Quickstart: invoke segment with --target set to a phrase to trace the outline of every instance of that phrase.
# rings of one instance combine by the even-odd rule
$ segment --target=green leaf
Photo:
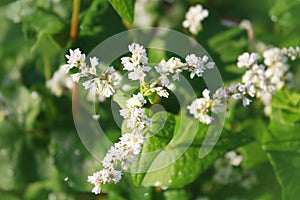
[[[102,20],[100,19],[103,18],[103,14],[104,12],[107,8],[109,4],[107,1],[92,1],[90,5],[86,10],[82,12],[82,19],[80,27],[80,36],[87,36],[87,35],[91,36],[99,34],[103,28],[101,27],[99,22],[94,19]]]
[[[135,0],[125,0],[127,1],[121,0],[109,0],[109,1],[112,5],[114,8],[122,18],[126,20],[130,23],[132,24],[134,20],[134,10]]]
[[[52,166],[47,149],[47,140],[41,139],[36,138],[31,135],[25,135],[24,131],[14,124],[10,122],[4,122],[0,124],[0,137],[2,138],[0,141],[0,177],[7,177],[4,179],[0,179],[0,188],[4,190],[15,190],[24,188],[28,183],[43,178],[50,176],[50,174],[48,174],[49,170]]]
[[[268,160],[265,152],[262,149],[260,143],[259,144],[256,140],[255,142],[253,142],[240,148],[239,150],[242,154],[244,158],[242,163],[243,167],[250,168],[252,168]]]
[[[286,13],[288,11],[295,6],[299,4],[299,1],[295,0],[275,0],[275,3],[274,3],[272,8],[270,10],[270,16],[274,15],[275,16],[279,16]]]
[[[153,93],[152,93],[148,95],[147,96],[149,101],[152,105],[156,103],[157,95],[154,91]]]
[[[298,18],[299,20],[300,15],[299,8],[300,10],[300,5],[298,0],[276,0],[269,12],[269,14],[271,18],[276,24],[276,25],[280,25],[277,27],[281,28],[282,33],[280,34],[284,35],[289,36],[294,32],[300,28]]]
[[[0,150],[1,148],[0,158],[1,162],[0,163],[0,176],[5,178],[0,179],[0,188],[3,190],[8,190],[17,189],[23,186],[24,185],[24,181],[21,174],[19,169],[18,168],[18,161],[20,158],[21,150],[22,152],[23,140],[21,136],[20,138],[19,131],[12,124],[6,123],[1,123],[0,126],[0,137],[2,138],[0,141]]]
[[[299,133],[300,127],[300,112],[296,112],[299,110],[299,94],[292,92],[282,91],[275,95],[274,100],[272,106],[272,119],[269,126],[269,132],[265,132],[264,136],[262,139],[262,146],[264,151],[267,152],[268,157],[275,171],[278,180],[282,188],[282,199],[295,199],[299,198],[300,194],[300,155],[299,151],[300,147],[300,137]],[[277,103],[281,100],[281,104]]]
[[[87,182],[87,177],[99,168],[100,163],[93,159],[90,154],[83,145],[80,139],[75,131],[67,131],[60,130],[52,132],[50,148],[54,158],[57,167],[60,173],[61,181],[67,178],[66,185],[77,191],[82,191],[86,192],[91,191],[92,185]]]
[[[133,174],[133,180],[137,185],[150,186],[161,186],[173,188],[177,188],[182,187],[192,182],[205,170],[214,162],[214,160],[228,151],[248,143],[253,140],[245,133],[235,133],[223,132],[218,142],[211,152],[207,156],[202,159],[199,158],[199,152],[207,131],[208,126],[201,124],[199,126],[197,121],[185,116],[180,117],[180,116],[175,117],[171,114],[164,115],[161,111],[153,116],[153,127],[147,140],[143,147],[142,153],[134,167],[136,168],[145,170],[147,172],[141,173]],[[163,167],[159,167],[163,163],[168,163]],[[155,134],[151,133],[152,130]]]
[[[162,112],[158,112],[152,117],[153,123],[149,131],[149,136],[150,136],[155,133],[155,137],[150,137],[148,138],[146,143],[143,145],[143,149],[138,162],[134,163],[137,165],[133,165],[132,168],[138,168],[136,169],[146,168],[150,167],[150,166],[154,159],[158,156],[160,152],[159,151],[169,143],[172,138],[172,135],[174,131],[175,125],[175,119],[174,115],[168,113]],[[143,173],[137,173],[132,175],[134,183],[139,186],[143,180],[145,175],[147,174]],[[153,153],[149,155],[147,153]]]

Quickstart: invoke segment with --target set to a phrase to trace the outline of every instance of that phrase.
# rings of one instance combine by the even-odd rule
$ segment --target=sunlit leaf
[[[135,0],[125,0],[127,1],[119,0],[109,0],[109,1],[117,12],[118,12],[119,15],[130,23],[133,23],[134,17],[134,10]]]

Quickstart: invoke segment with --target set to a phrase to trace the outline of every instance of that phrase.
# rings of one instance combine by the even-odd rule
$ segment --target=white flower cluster
[[[148,72],[152,69],[148,66],[146,66],[148,63],[148,58],[146,53],[146,49],[142,46],[136,43],[132,43],[132,44],[128,46],[129,50],[132,54],[132,56],[130,57],[125,57],[121,58],[121,61],[124,67],[123,69],[129,71],[128,78],[132,80],[139,80],[143,82],[146,75],[145,71],[146,72]]]
[[[146,101],[141,93],[136,94],[138,95],[133,95],[127,102],[126,107],[128,108],[122,109],[120,111],[121,116],[125,119],[127,127],[128,128],[132,129],[133,133],[138,133],[144,129],[146,127],[150,126],[152,122],[151,119],[146,116],[144,107],[142,108]]]
[[[257,63],[258,59],[259,59],[259,55],[257,53],[253,53],[249,54],[250,53],[246,52],[244,53],[238,57],[238,61],[237,66],[240,68],[244,67],[248,68],[254,64]]]
[[[206,89],[202,92],[203,98],[199,98],[193,101],[192,104],[187,107],[189,110],[190,114],[194,115],[194,117],[203,123],[210,124],[213,120],[213,119],[210,115],[210,114],[212,111],[212,110],[216,111],[218,110],[214,108],[217,107],[214,105],[217,105],[221,103],[218,99],[211,99],[209,95],[210,91],[207,89]]]
[[[202,29],[202,25],[201,23],[209,14],[208,10],[204,9],[203,9],[202,5],[198,4],[198,5],[190,7],[188,11],[185,16],[185,19],[182,24],[184,28],[189,28],[189,30],[193,35],[197,35]]]
[[[108,67],[105,72],[101,74],[98,77],[96,74],[95,78],[93,78],[84,82],[83,85],[85,89],[89,89],[90,94],[96,95],[103,96],[107,98],[111,96],[116,92],[116,88],[117,88],[120,82],[121,77],[120,76],[115,70],[113,67]]]
[[[213,69],[215,64],[214,62],[208,62],[208,56],[198,57],[194,54],[191,54],[186,56],[186,63],[182,63],[179,58],[173,57],[171,58],[167,61],[163,60],[159,62],[158,66],[155,67],[157,73],[161,74],[160,75],[159,79],[162,86],[166,87],[170,87],[170,83],[169,76],[172,75],[173,82],[174,81],[179,81],[179,74],[183,71],[185,70],[190,72],[190,78],[193,79],[195,75],[199,77],[201,77],[205,70],[208,69]]]
[[[300,48],[298,45],[297,47],[293,48],[295,47],[284,48],[281,50],[283,54],[289,57],[290,58],[292,59],[290,60],[297,60],[295,59],[300,58]]]
[[[88,177],[88,182],[94,184],[93,193],[98,194],[101,190],[101,185],[108,183],[116,183],[121,180],[122,171],[116,170],[116,167],[120,166],[124,170],[128,170],[131,164],[135,162],[142,149],[142,144],[145,143],[146,139],[144,135],[146,130],[152,123],[152,119],[146,115],[146,111],[143,107],[147,102],[144,96],[155,92],[159,95],[164,97],[168,97],[168,92],[160,86],[156,87],[156,83],[148,85],[144,82],[145,74],[152,68],[146,66],[148,59],[145,48],[138,44],[134,43],[129,46],[129,50],[133,56],[129,57],[120,58],[125,70],[130,71],[128,78],[132,80],[137,80],[141,81],[141,86],[143,89],[139,93],[131,95],[133,96],[127,100],[126,107],[120,110],[120,114],[124,119],[124,125],[125,123],[127,133],[123,134],[118,142],[113,145],[107,153],[102,162],[104,169],[101,170]],[[107,176],[111,177],[108,180]]]
[[[230,98],[230,97],[237,100],[242,99],[243,105],[243,106],[247,106],[250,104],[251,100],[246,97],[248,95],[252,96],[250,90],[250,85],[244,85],[240,83],[239,83],[235,85],[231,85],[228,87],[224,87],[217,89],[213,95],[212,94],[212,98],[209,96],[210,92],[207,88],[202,92],[203,98],[199,98],[195,100],[187,107],[190,113],[191,114],[198,120],[203,123],[207,124],[211,124],[213,120],[212,113],[216,113],[223,112],[224,110],[224,105],[221,100],[226,100]]]
[[[288,62],[288,57],[284,55],[283,51],[290,55],[292,58],[296,57],[294,48],[284,49],[282,50],[278,48],[273,48],[263,51],[263,60],[264,64],[257,64],[260,58],[257,53],[251,53],[251,54],[247,52],[239,56],[238,59],[237,66],[240,68],[244,67],[248,69],[244,74],[242,78],[243,83],[250,86],[249,88],[249,92],[251,96],[255,96],[261,100],[265,106],[265,110],[266,114],[270,114],[271,110],[270,106],[274,93],[282,88],[287,80],[292,74],[288,74],[289,67]]]
[[[94,185],[92,192],[96,194],[100,193],[101,189],[101,185],[107,183],[117,183],[121,178],[122,172],[115,169],[120,163],[122,170],[127,170],[133,162],[135,162],[142,149],[142,145],[146,140],[143,133],[143,130],[150,126],[152,122],[151,118],[147,117],[145,113],[145,109],[141,107],[146,103],[146,101],[140,92],[136,96],[134,93],[133,96],[127,101],[126,108],[120,110],[120,114],[124,117],[127,128],[131,129],[131,133],[127,133],[122,135],[119,142],[115,143],[107,153],[102,162],[104,169],[101,170],[88,177],[88,181]]]
[[[101,188],[102,184],[111,183],[117,183],[121,178],[122,173],[120,171],[114,170],[109,170],[103,169],[103,170],[93,173],[93,175],[88,177],[88,182],[89,182],[95,185],[95,186],[92,190],[92,192],[96,194],[100,194],[101,190]]]
[[[60,97],[63,93],[64,90],[72,90],[74,86],[71,76],[65,74],[65,69],[61,67],[60,67],[53,75],[51,79],[47,81],[46,85],[47,89],[48,87],[52,93],[56,96]]]
[[[137,133],[135,134],[127,133],[122,135],[119,142],[114,144],[111,148],[107,153],[102,162],[104,169],[94,173],[92,176],[88,176],[88,180],[87,181],[94,185],[92,192],[98,195],[101,191],[101,186],[104,184],[116,183],[120,181],[123,172],[115,169],[120,163],[123,170],[130,168],[130,164],[134,163],[142,148],[142,144],[146,141],[145,137]]]
[[[270,114],[272,95],[283,87],[286,81],[292,77],[292,73],[288,73],[289,67],[288,62],[288,57],[284,54],[286,54],[293,59],[299,55],[299,47],[294,48],[293,47],[281,49],[277,48],[273,48],[263,51],[264,64],[258,64],[260,57],[257,53],[244,53],[238,57],[237,67],[241,68],[245,68],[247,69],[242,78],[242,82],[232,86],[220,88],[212,95],[212,99],[209,95],[210,91],[206,89],[202,92],[203,97],[195,100],[188,107],[189,112],[197,119],[201,122],[207,124],[211,124],[213,120],[211,114],[221,112],[225,106],[222,103],[222,99],[226,100],[230,97],[237,100],[241,99],[243,103],[243,106],[247,106],[252,102],[247,96],[259,98],[265,106],[265,110],[266,114]],[[188,65],[193,66],[195,56],[190,55],[186,59]],[[191,77],[192,79],[195,73],[198,77],[203,71],[199,68],[193,68],[196,70],[191,72]]]
[[[116,91],[121,80],[121,76],[117,73],[113,67],[108,67],[103,73],[99,74],[97,72],[97,68],[99,64],[99,58],[95,57],[90,58],[90,62],[91,66],[88,65],[85,60],[87,55],[81,53],[81,52],[78,48],[74,50],[69,49],[70,55],[66,55],[67,60],[67,64],[61,66],[58,71],[55,72],[53,78],[47,82],[47,85],[56,96],[61,96],[63,87],[67,87],[69,89],[73,89],[73,82],[78,83],[80,79],[85,77],[89,79],[83,83],[84,88],[89,90],[88,99],[94,101],[96,96],[100,101],[104,97],[108,98],[112,96]],[[71,79],[67,74],[72,68],[77,68],[78,72],[71,75]]]

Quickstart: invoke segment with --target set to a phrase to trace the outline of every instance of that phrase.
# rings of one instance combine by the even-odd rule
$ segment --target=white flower
[[[236,86],[232,84],[228,87],[228,91],[232,94],[234,94],[236,90]]]
[[[177,70],[179,69],[180,71],[180,69],[183,65],[179,58],[173,57],[172,57],[167,61],[167,65],[166,65],[168,72],[173,73]]]
[[[203,9],[202,5],[198,4],[198,5],[191,7],[189,9],[185,16],[185,19],[182,24],[184,28],[189,28],[189,30],[192,34],[196,35],[197,34],[201,31],[202,27],[201,22],[202,21],[207,17],[208,17],[209,12],[207,11],[209,10]]]
[[[191,67],[190,70],[191,71],[190,78],[193,79],[196,74],[198,77],[202,76],[203,73],[205,69],[204,67],[204,63],[201,62],[201,59],[193,54],[186,56],[186,60],[187,64]]]
[[[209,110],[211,106],[212,101],[209,96],[210,91],[206,89],[202,92],[204,98],[199,98],[192,102],[192,104],[187,107],[190,113],[191,114],[202,123],[210,124],[212,122],[213,118],[208,115]]]
[[[54,95],[58,96],[58,97],[62,95],[62,94],[65,89],[72,90],[74,85],[70,76],[66,74],[65,73],[65,69],[62,67],[60,67],[53,75],[51,79],[48,81],[47,81],[46,85]]]
[[[250,53],[246,52],[244,53],[238,57],[238,61],[237,65],[239,68],[244,67],[248,68],[253,65],[256,64],[259,58],[259,55],[257,53],[253,53],[249,54]]]
[[[163,89],[165,88],[158,86],[159,87],[155,87],[152,83],[150,86],[150,89],[148,89],[152,92],[156,92],[160,97],[163,97],[168,98],[169,94],[166,89]]]
[[[95,172],[92,176],[88,176],[88,180],[87,181],[93,184],[94,184],[94,188],[92,190],[93,193],[96,194],[100,194],[101,190],[102,180],[102,175],[101,171],[97,171],[99,172]]]
[[[131,62],[131,58],[129,57],[122,57],[121,59],[121,63],[122,63],[124,67],[123,69],[129,71],[131,71],[135,69],[135,64],[134,64]],[[138,63],[137,65],[139,65]]]
[[[278,62],[285,63],[287,62],[287,57],[285,56],[284,55],[279,48],[270,48],[272,49],[265,50],[263,53],[264,61],[265,65],[270,66]]]
[[[132,80],[137,80],[144,81],[144,79],[146,75],[147,74],[143,72],[149,72],[151,69],[152,68],[148,66],[144,66],[148,63],[148,58],[146,53],[146,49],[142,46],[136,43],[132,43],[132,44],[128,46],[129,51],[133,54],[132,55],[131,57],[122,57],[121,59],[121,63],[122,63],[124,67],[123,69],[129,71],[128,78]]]
[[[265,83],[265,66],[263,65],[259,65],[255,64],[252,68],[246,71],[242,78],[242,82],[246,84],[249,83],[250,83],[258,87],[264,87]]]
[[[135,94],[137,95],[133,94],[133,95],[127,102],[126,106],[129,108],[138,107],[142,107],[146,102],[146,101],[141,93]]]
[[[250,105],[251,101],[251,100],[243,96],[242,98],[243,106],[245,106],[245,107],[249,105]]]
[[[251,96],[252,96],[251,89],[252,83],[244,84],[239,83],[235,85],[232,84],[228,87],[222,87],[218,89],[217,89],[213,95],[212,104],[212,111],[216,113],[218,112],[222,112],[226,111],[224,110],[225,106],[221,103],[222,98],[227,99],[230,97],[237,100],[242,99],[243,105],[244,106],[248,106],[251,102],[251,100],[246,97],[247,94]]]
[[[99,114],[96,114],[92,115],[92,118],[95,120],[99,120],[100,119],[100,115]]]
[[[171,74],[173,74],[172,78],[175,82],[175,80],[179,81],[179,73],[182,72],[184,65],[180,60],[180,59],[175,57],[171,57],[167,62],[165,60],[161,60],[159,64],[155,68],[157,73],[161,74],[160,75],[159,79],[162,85],[166,87],[168,87],[170,83],[168,76]]]
[[[91,57],[90,60],[91,67],[93,68],[97,67],[97,66],[99,63],[99,59],[96,57]]]
[[[132,80],[139,80],[144,81],[145,76],[146,78],[146,72],[145,74],[142,68],[143,67],[138,67],[138,68],[128,74],[128,78]]]
[[[116,183],[120,181],[122,173],[123,172],[112,169],[106,170],[108,169],[103,169],[99,171],[94,173],[92,176],[88,176],[88,180],[87,181],[95,185],[92,191],[93,193],[98,194],[101,192],[101,185],[107,183]]]
[[[146,140],[146,138],[140,134],[137,134],[127,133],[122,135],[119,142],[115,143],[107,153],[102,162],[103,166],[108,169],[112,169],[116,167],[118,163],[121,163],[121,165],[123,169],[127,169],[136,159],[138,154],[140,153],[142,149],[142,145]]]
[[[267,91],[259,91],[261,92],[257,93],[257,97],[260,98],[260,99],[264,105],[271,105],[272,97],[273,96],[272,93],[271,93]]]
[[[132,53],[132,58],[133,62],[137,62],[143,64],[147,64],[148,62],[148,58],[146,53],[146,49],[143,46],[136,43],[132,43],[132,44],[128,46],[129,51]]]
[[[97,57],[93,57],[91,58],[90,59],[91,67],[89,69],[89,74],[96,75],[97,75],[97,72],[96,67],[97,67],[99,63],[99,59]]]
[[[231,95],[233,99],[234,99],[238,100],[243,98],[243,95],[240,93],[235,93]]]
[[[105,84],[101,92],[99,93],[102,95],[107,98],[108,98],[114,94],[115,92],[115,91],[114,87],[110,84]]]
[[[109,170],[108,178],[107,182],[110,183],[116,183],[120,181],[121,179],[122,173],[121,171],[113,170]]]
[[[139,132],[143,130],[145,128],[150,126],[152,122],[151,118],[148,118],[146,114],[145,109],[141,107],[146,103],[146,101],[141,93],[136,94],[138,95],[133,94],[133,96],[127,101],[126,106],[127,108],[122,109],[119,111],[121,116],[125,119],[126,119],[126,126],[131,129],[132,129],[133,132]]]
[[[82,85],[83,85],[85,89],[89,89],[91,93],[99,96],[103,96],[107,98],[111,97],[115,92],[121,80],[120,81],[121,78],[116,72],[113,67],[108,67],[107,70],[98,77],[94,78],[90,80],[85,81]]]
[[[186,62],[188,66],[189,71],[191,71],[190,78],[193,79],[196,74],[200,78],[206,69],[210,69],[214,68],[214,62],[208,62],[207,64],[208,58],[206,55],[201,58],[202,57],[198,57],[194,54],[189,54],[191,55],[187,55],[186,60]]]
[[[70,49],[69,50],[70,55],[66,55],[67,61],[68,64],[64,65],[63,66],[64,71],[65,69],[65,73],[68,73],[70,69],[72,69],[74,67],[79,67],[83,65],[85,65],[85,56],[86,58],[85,54],[81,54],[81,52],[78,47],[77,49],[74,50],[74,51]]]
[[[151,124],[152,122],[150,117],[149,119],[146,115],[145,110],[144,108],[130,108],[128,112],[126,117],[124,116],[122,117],[126,118],[127,116],[127,127],[133,130],[134,131],[140,131],[144,129],[145,127],[149,127]],[[121,114],[121,111],[120,112]]]
[[[164,59],[160,61],[158,65],[158,66],[155,67],[155,69],[158,73],[163,74],[165,74],[169,71],[168,64]]]
[[[237,153],[233,151],[230,151],[225,154],[225,158],[228,159],[230,164],[234,166],[239,166],[243,160],[243,156],[242,155],[238,155]]]
[[[72,74],[71,77],[73,82],[78,83],[81,77],[81,73],[74,73],[76,74]]]
[[[139,134],[133,134],[127,133],[129,134],[123,134],[121,138],[120,137],[119,147],[126,149],[124,150],[128,150],[132,153],[136,155],[138,155],[141,151],[143,142],[144,144],[146,140],[145,137],[144,137]]]
[[[265,75],[268,80],[269,80],[270,84],[274,85],[276,88],[276,90],[280,90],[285,84],[286,74],[289,69],[289,65],[285,63],[277,62],[278,63],[274,63],[272,66],[268,67],[266,71],[265,70]]]
[[[102,161],[103,167],[108,168],[114,168],[117,164],[117,163],[122,161],[125,157],[126,159],[126,152],[123,152],[125,151],[121,149],[116,147],[116,145],[110,148],[106,154],[103,160]]]
[[[217,89],[214,94],[213,97],[213,98],[218,99],[223,99],[223,98],[227,99],[229,96],[226,90],[222,87],[218,89]]]
[[[298,45],[297,47],[293,48],[295,47],[284,48],[280,51],[283,51],[281,52],[292,59],[290,60],[295,60],[300,57],[300,48]]]
[[[169,87],[170,83],[170,81],[167,76],[167,75],[164,74],[159,77],[160,83],[163,85],[161,86]]]

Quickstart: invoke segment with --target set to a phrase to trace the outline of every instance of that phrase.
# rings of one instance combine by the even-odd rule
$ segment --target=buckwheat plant
[[[163,98],[169,98],[169,90],[175,89],[171,81],[179,81],[179,74],[185,71],[189,73],[190,80],[196,77],[202,77],[203,73],[207,70],[215,68],[215,62],[210,62],[208,56],[200,57],[194,54],[187,55],[184,61],[176,57],[172,57],[167,60],[163,59],[156,66],[152,67],[148,66],[148,58],[146,50],[141,44],[133,43],[127,47],[131,53],[131,57],[122,57],[121,61],[124,71],[128,71],[128,78],[133,81],[138,81],[139,86],[135,93],[126,101],[126,105],[118,111],[124,119],[125,130],[118,142],[113,145],[108,151],[102,161],[102,169],[89,176],[87,181],[94,185],[92,192],[98,195],[101,191],[101,185],[120,182],[123,173],[130,168],[131,164],[135,162],[142,149],[142,145],[146,142],[146,134],[149,128],[152,124],[152,119],[147,114],[145,107],[148,103],[153,104],[153,100],[150,97],[154,95]],[[203,97],[194,100],[187,108],[192,116],[200,122],[206,124],[210,124],[214,122],[213,113],[224,112],[224,103],[230,99],[242,100],[243,106],[248,106],[251,102],[250,98],[257,97],[263,102],[265,106],[269,106],[274,92],[282,88],[286,80],[289,67],[287,63],[287,58],[296,59],[299,55],[299,47],[295,48],[282,49],[276,48],[269,49],[263,52],[263,60],[264,64],[259,64],[260,56],[256,53],[245,53],[238,57],[237,67],[247,69],[242,78],[242,82],[222,87],[212,93],[207,88],[202,91]],[[90,57],[90,66],[86,62],[86,56],[78,49],[70,50],[70,55],[66,55],[67,63],[60,68],[54,75],[47,85],[57,94],[62,94],[58,87],[67,83],[66,79],[61,74],[62,70],[67,75],[68,71],[72,71],[70,78],[74,84],[83,79],[82,84],[85,89],[89,91],[88,96],[92,96],[100,99],[112,97],[121,87],[121,75],[111,66],[104,68],[101,66],[102,73],[99,73],[99,59],[96,57]],[[235,155],[233,160],[228,153],[228,158],[233,165],[239,165],[242,158]],[[158,77],[153,79],[149,73],[152,70]]]
[[[145,81],[148,72],[154,69],[148,65],[148,59],[146,50],[143,46],[135,43],[128,46],[131,56],[121,58],[121,62],[123,66],[123,70],[128,72],[128,78],[133,81],[139,81],[140,84],[139,91],[131,96],[126,103],[126,107],[119,111],[124,120],[127,132],[122,134],[119,141],[110,148],[102,161],[103,168],[87,178],[89,182],[94,185],[92,192],[98,195],[101,191],[101,186],[104,184],[116,183],[120,181],[123,171],[129,169],[132,163],[136,161],[138,155],[140,154],[143,144],[146,140],[145,135],[147,130],[152,123],[152,119],[147,115],[144,106],[150,99],[148,97],[154,94],[167,99],[169,95],[168,91],[172,85],[170,79],[174,81],[179,81],[179,74],[184,71],[190,72],[190,78],[201,77],[205,70],[214,68],[214,63],[208,61],[208,56],[199,57],[193,54],[187,56],[184,63],[179,58],[173,57],[166,61],[162,60],[154,67],[155,71],[158,75],[157,79],[149,83]],[[70,54],[66,56],[67,60],[67,64],[63,65],[54,75],[52,79],[47,84],[55,94],[61,95],[61,88],[66,86],[66,80],[72,80],[73,84],[78,83],[83,77],[84,80],[82,84],[85,89],[89,90],[89,94],[99,97],[103,97],[108,98],[114,95],[120,87],[121,77],[118,72],[115,71],[114,67],[107,67],[102,73],[98,73],[99,59],[95,57],[90,58],[90,66],[86,62],[86,56],[78,49],[70,50]],[[69,76],[66,74],[70,71],[74,72]],[[66,76],[62,76],[60,72],[64,72]],[[118,170],[119,166],[121,170]]]

